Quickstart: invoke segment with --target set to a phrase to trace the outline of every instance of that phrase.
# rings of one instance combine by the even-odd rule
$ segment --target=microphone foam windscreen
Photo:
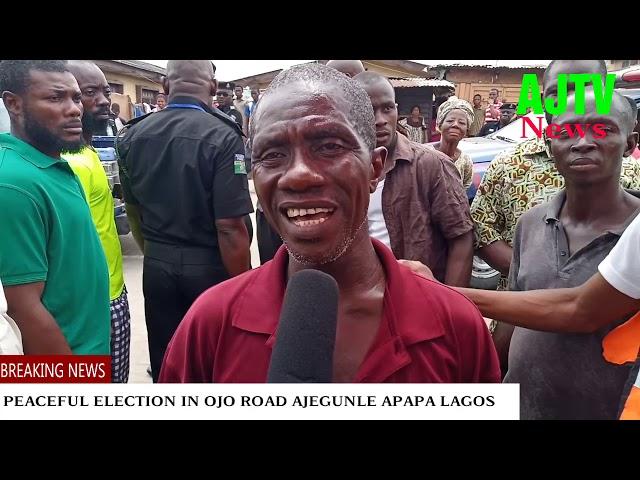
[[[316,270],[308,269],[295,273],[289,280],[284,299],[267,379],[267,383],[331,383],[333,376],[333,355],[336,335],[338,300],[338,286],[332,276]]]

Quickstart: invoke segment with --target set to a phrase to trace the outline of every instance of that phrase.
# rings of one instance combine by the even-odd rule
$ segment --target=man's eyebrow
[[[344,125],[338,124],[332,123],[334,124],[326,124],[314,125],[312,129],[309,132],[305,133],[305,137],[312,138],[322,138],[334,136],[343,136],[347,135],[352,137],[354,135],[352,131]]]
[[[65,87],[53,85],[49,86],[45,89],[50,93],[66,93],[71,92],[69,93],[75,94],[79,92],[79,90],[76,90],[71,87]]]
[[[263,149],[283,146],[288,143],[287,138],[287,133],[274,131],[270,134],[268,131],[261,136],[258,136],[257,140],[252,140],[252,146],[254,150],[259,149]]]

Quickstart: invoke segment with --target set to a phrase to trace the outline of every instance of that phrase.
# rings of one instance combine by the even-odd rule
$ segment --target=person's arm
[[[508,275],[511,260],[513,252],[513,250],[504,240],[496,240],[496,241],[477,250],[477,255],[493,268],[497,270],[504,275]]]
[[[533,290],[521,292],[515,291],[496,291],[453,287],[475,303],[484,316],[512,325],[530,329],[562,333],[591,333],[613,322],[640,310],[640,299],[635,299],[621,292],[608,283],[600,273],[596,273],[584,284],[578,287],[561,289]],[[398,261],[417,274],[431,280],[437,281],[429,268],[420,262],[414,261],[400,260]]]
[[[467,154],[465,156],[462,179],[463,184],[463,188],[465,191],[469,188],[472,183],[473,177],[473,163],[471,159]]]
[[[598,267],[599,272],[582,285],[574,288],[520,292],[488,292],[476,290],[464,290],[463,292],[476,303],[486,316],[518,326],[545,331],[562,332],[591,333],[640,310],[640,217],[636,217],[626,230],[615,246]],[[515,240],[519,238],[519,232],[517,228]]]
[[[224,265],[229,275],[235,276],[251,269],[250,239],[244,221],[244,216],[254,211],[249,191],[245,159],[245,147],[240,135],[233,132],[226,137],[216,140],[221,143],[212,162],[215,167],[213,182],[212,196],[219,247]]]
[[[129,225],[131,229],[132,235],[136,243],[143,254],[145,250],[145,243],[144,238],[141,231],[141,219],[139,211],[138,206],[133,204],[125,203],[125,209],[127,214],[127,218]]]
[[[468,232],[447,241],[448,247],[445,281],[446,285],[463,287],[468,285],[470,280],[473,260],[473,231]]]
[[[468,200],[460,179],[460,174],[457,168],[450,158],[434,149],[430,149],[429,154],[435,157],[427,161],[421,162],[419,172],[419,184],[424,186],[425,192],[428,197],[427,205],[431,212],[432,221],[447,242],[447,259],[445,273],[445,281],[448,285],[467,286],[470,279],[473,255],[473,223],[470,216]]]
[[[2,230],[0,237],[0,272],[8,306],[8,314],[13,318],[21,332],[25,354],[72,354],[71,350],[55,320],[43,304],[41,300],[48,277],[49,268],[47,224],[53,220],[47,208],[42,206],[30,195],[17,186],[0,184],[0,223]],[[77,285],[70,288],[82,288]]]
[[[511,247],[504,241],[503,236],[506,226],[505,210],[503,189],[504,185],[504,166],[510,157],[508,150],[498,154],[492,161],[484,174],[470,208],[471,217],[474,223],[475,235],[475,246],[478,255],[492,267],[504,274],[508,274],[512,253]]]
[[[251,265],[250,247],[249,236],[242,216],[236,218],[216,219],[215,223],[218,234],[218,243],[222,258],[223,263],[230,276],[236,276],[250,269]]]
[[[16,323],[21,332],[24,354],[52,355],[57,354],[73,354],[63,334],[55,320],[42,303],[41,299],[46,282],[36,282],[22,285],[6,286],[5,291],[8,307],[8,313]]]
[[[537,290],[522,292],[500,292],[462,288],[458,289],[475,303],[485,316],[520,327],[545,331],[573,333],[592,333],[613,322],[640,310],[640,299],[634,299],[617,290],[607,282],[601,274],[597,273],[582,286],[565,289]]]
[[[145,244],[141,229],[141,217],[139,209],[139,202],[133,193],[127,167],[127,156],[129,149],[128,137],[124,139],[116,142],[118,148],[116,149],[119,169],[119,175],[128,223],[130,227],[133,237],[141,252],[144,254],[145,248]]]

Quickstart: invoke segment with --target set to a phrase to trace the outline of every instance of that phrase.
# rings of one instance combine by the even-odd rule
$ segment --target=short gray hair
[[[372,105],[369,96],[361,85],[344,74],[330,67],[315,63],[311,63],[294,66],[281,72],[274,79],[264,93],[256,108],[256,114],[264,102],[264,98],[284,87],[297,82],[312,82],[322,84],[332,83],[337,85],[350,103],[348,118],[353,125],[356,131],[370,151],[374,150],[376,146],[375,119]],[[253,138],[255,131],[255,122],[250,122],[250,137]]]

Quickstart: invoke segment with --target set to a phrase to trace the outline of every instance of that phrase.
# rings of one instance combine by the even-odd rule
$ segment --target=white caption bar
[[[488,419],[519,419],[519,385],[515,384],[181,384],[132,384],[128,385],[106,384],[2,384],[0,388],[0,419],[275,419]]]

